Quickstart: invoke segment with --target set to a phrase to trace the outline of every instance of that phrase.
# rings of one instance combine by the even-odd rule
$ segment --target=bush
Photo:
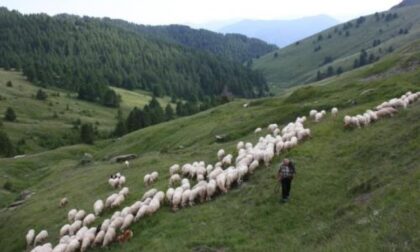
[[[6,181],[3,186],[3,190],[4,189],[8,191],[12,191],[12,183],[10,181]]]
[[[9,157],[13,156],[15,152],[15,150],[11,141],[6,133],[2,131],[0,131],[0,156]]]
[[[13,87],[13,85],[12,81],[9,80],[6,84],[7,87]]]
[[[93,124],[83,124],[81,127],[80,133],[81,141],[84,143],[88,144],[92,144],[94,143],[95,133],[94,129],[92,125]]]
[[[39,89],[36,94],[36,99],[39,100],[46,100],[48,96],[46,92],[41,89]]]
[[[14,111],[11,107],[8,107],[5,113],[4,118],[7,121],[12,121],[10,122],[16,121],[16,115]]]

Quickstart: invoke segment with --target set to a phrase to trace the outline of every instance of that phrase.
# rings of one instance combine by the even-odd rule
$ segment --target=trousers
[[[289,197],[291,188],[292,178],[283,178],[282,180],[281,178],[282,192],[282,199],[287,200]]]

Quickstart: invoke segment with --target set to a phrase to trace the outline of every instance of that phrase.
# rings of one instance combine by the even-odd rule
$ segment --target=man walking
[[[277,177],[282,186],[282,197],[281,202],[285,203],[288,201],[290,193],[292,181],[296,173],[294,165],[289,159],[284,159],[279,169]]]

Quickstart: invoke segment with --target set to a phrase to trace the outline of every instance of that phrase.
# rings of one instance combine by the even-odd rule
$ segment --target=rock
[[[84,153],[84,154],[81,160],[80,159],[80,164],[83,165],[93,162],[93,156],[89,153]]]
[[[110,159],[110,162],[117,163],[119,163],[134,159],[138,157],[136,154],[124,154],[126,155],[122,155],[116,156]]]

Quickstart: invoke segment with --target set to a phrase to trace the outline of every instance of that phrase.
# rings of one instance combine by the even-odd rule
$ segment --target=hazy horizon
[[[345,2],[328,0],[311,1],[306,0],[291,2],[270,0],[250,1],[241,1],[237,0],[227,1],[218,0],[201,2],[190,0],[169,1],[165,0],[146,1],[122,0],[117,2],[110,0],[98,0],[84,1],[80,0],[68,1],[39,0],[35,2],[24,0],[1,0],[0,5],[26,14],[35,13],[45,13],[51,15],[64,13],[97,17],[107,17],[126,20],[134,23],[152,25],[183,24],[195,27],[211,28],[245,19],[256,20],[288,20],[311,16],[326,15],[336,19],[341,22],[364,15],[386,10],[402,1],[400,0],[380,0],[364,1],[358,0]]]

